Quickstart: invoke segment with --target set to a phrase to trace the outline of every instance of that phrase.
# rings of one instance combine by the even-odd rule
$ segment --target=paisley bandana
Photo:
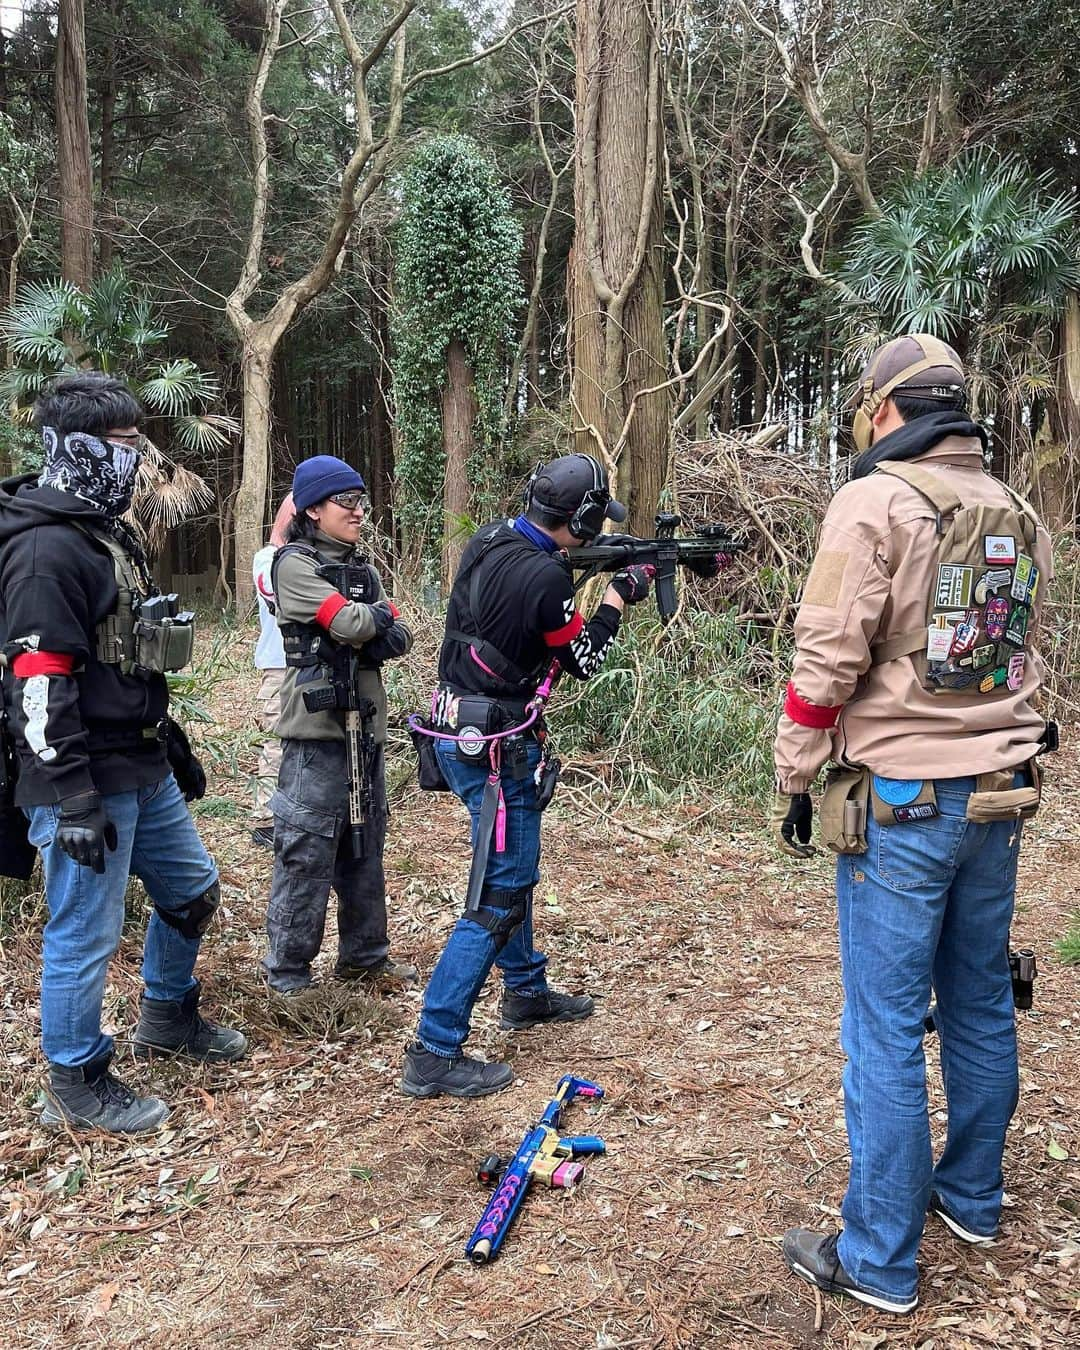
[[[38,484],[72,494],[94,505],[107,517],[115,518],[124,514],[131,504],[140,454],[135,447],[119,442],[103,440],[83,432],[71,432],[61,436],[53,427],[42,427],[45,460]]]

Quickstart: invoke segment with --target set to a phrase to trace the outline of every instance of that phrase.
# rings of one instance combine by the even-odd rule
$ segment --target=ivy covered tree
[[[464,545],[469,518],[491,503],[493,483],[498,483],[498,452],[504,432],[503,408],[509,338],[522,293],[518,264],[523,238],[494,165],[473,141],[457,134],[433,137],[419,150],[401,180],[402,208],[394,239],[394,400],[400,441],[397,458],[401,521],[415,530],[431,553],[440,539],[443,580],[451,578]]]

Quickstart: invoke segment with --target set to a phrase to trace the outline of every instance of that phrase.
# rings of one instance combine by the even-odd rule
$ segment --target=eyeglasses
[[[365,492],[358,490],[351,490],[329,496],[329,500],[347,510],[353,511],[359,507],[363,509],[366,505],[367,498]]]
[[[148,440],[142,432],[121,432],[111,431],[103,438],[110,441],[117,442],[127,445],[140,452],[144,450]]]

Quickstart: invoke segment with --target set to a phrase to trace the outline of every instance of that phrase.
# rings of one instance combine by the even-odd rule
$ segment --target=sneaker
[[[461,1054],[451,1057],[440,1056],[427,1051],[416,1042],[407,1047],[400,1089],[404,1095],[419,1098],[426,1098],[442,1095],[471,1098],[489,1095],[510,1086],[514,1080],[514,1072],[510,1065],[503,1063],[489,1063]]]
[[[40,1117],[41,1124],[51,1129],[100,1130],[114,1134],[135,1135],[157,1130],[171,1113],[165,1102],[155,1097],[140,1097],[109,1071],[112,1053],[84,1065],[74,1067],[50,1064],[50,1086],[45,1092],[45,1105]]]
[[[540,995],[521,995],[504,989],[501,1004],[501,1028],[505,1030],[524,1030],[543,1023],[585,1020],[594,1012],[594,1001],[587,995],[572,996],[548,990]]]
[[[826,1235],[802,1228],[792,1228],[785,1233],[782,1246],[785,1262],[794,1273],[823,1291],[850,1297],[882,1311],[899,1314],[909,1313],[918,1305],[917,1295],[905,1300],[878,1294],[856,1284],[843,1268],[837,1253],[838,1234]]]
[[[133,1037],[134,1053],[137,1058],[148,1059],[155,1053],[170,1056],[182,1056],[210,1063],[239,1060],[248,1049],[247,1037],[241,1032],[218,1025],[200,1015],[198,1009],[201,986],[197,980],[194,987],[179,1001],[162,1001],[150,999],[145,993],[141,996],[139,1021]]]
[[[251,840],[257,847],[273,848],[274,844],[274,832],[273,827],[259,827],[251,830]]]
[[[375,983],[393,982],[414,983],[417,979],[417,970],[415,966],[396,960],[388,956],[381,962],[373,966],[356,966],[339,962],[335,969],[335,978],[345,982],[368,981]]]
[[[974,1245],[987,1245],[993,1243],[998,1235],[996,1230],[990,1234],[978,1233],[962,1224],[946,1207],[944,1203],[936,1193],[931,1193],[927,1208],[929,1213],[937,1215],[953,1234],[965,1242]]]

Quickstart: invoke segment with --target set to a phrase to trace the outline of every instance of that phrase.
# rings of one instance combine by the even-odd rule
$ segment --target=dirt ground
[[[488,982],[469,1048],[515,1062],[514,1088],[480,1102],[413,1101],[398,1094],[402,1049],[419,1011],[418,989],[365,998],[331,982],[332,935],[320,963],[324,994],[298,1026],[277,1022],[257,979],[269,855],[248,843],[244,781],[218,774],[199,821],[222,870],[225,910],[206,940],[200,969],[209,1011],[251,1030],[255,1049],[238,1067],[136,1066],[124,1039],[136,1017],[140,923],[134,916],[109,980],[106,1016],[119,1034],[121,1073],[174,1105],[166,1130],[138,1144],[47,1135],[36,1122],[40,896],[29,896],[1,937],[4,977],[0,1013],[0,1344],[18,1347],[238,1346],[309,1350],[485,1344],[536,1350],[713,1347],[1080,1346],[1079,969],[1060,966],[1051,948],[1077,907],[1079,775],[1067,749],[1053,766],[1050,801],[1025,841],[1014,940],[1039,951],[1036,1012],[1020,1017],[1022,1096],[1009,1138],[1003,1237],[991,1248],[968,1249],[930,1221],[921,1253],[921,1306],[911,1319],[893,1318],[823,1298],[784,1270],[778,1240],[788,1225],[832,1226],[847,1178],[838,1039],[840,998],[830,866],[822,857],[803,868],[776,857],[755,818],[737,809],[581,815],[570,793],[548,814],[537,926],[556,986],[593,993],[599,1011],[586,1023],[508,1036],[497,1029],[497,988]],[[599,1132],[608,1144],[575,1193],[532,1191],[498,1261],[474,1269],[462,1251],[486,1199],[473,1174],[482,1155],[511,1151],[566,1071],[599,1081],[607,1094],[598,1109],[575,1102],[564,1123],[569,1133]],[[458,911],[467,866],[465,818],[456,800],[398,792],[387,851],[393,949],[429,973]],[[240,670],[219,686],[216,713],[240,735],[252,683]],[[936,1131],[943,1104],[933,1042],[927,1044]],[[239,769],[252,766],[240,736]]]

